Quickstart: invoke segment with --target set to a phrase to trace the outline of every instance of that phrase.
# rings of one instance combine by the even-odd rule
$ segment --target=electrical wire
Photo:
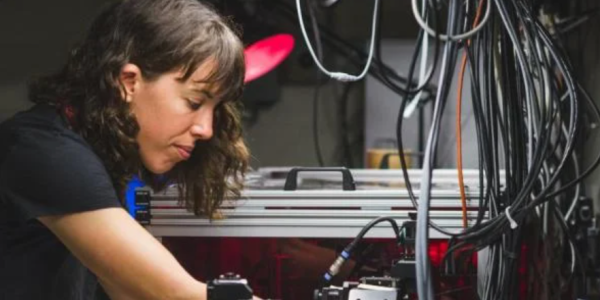
[[[420,299],[431,299],[435,294],[431,286],[432,271],[428,263],[427,248],[429,227],[449,236],[451,243],[445,257],[447,272],[455,272],[456,261],[470,252],[488,248],[487,273],[482,282],[482,299],[515,299],[519,297],[519,269],[523,263],[522,248],[551,235],[552,229],[560,225],[565,251],[572,259],[557,257],[558,264],[570,270],[568,281],[585,278],[585,274],[575,276],[577,267],[582,273],[584,261],[574,245],[567,221],[573,217],[583,191],[582,180],[600,164],[600,152],[592,163],[582,169],[578,145],[584,112],[591,119],[600,119],[600,110],[577,81],[563,45],[558,40],[563,34],[551,34],[541,23],[538,13],[530,1],[474,0],[448,2],[447,12],[434,0],[411,1],[413,13],[421,27],[407,75],[403,77],[386,65],[380,51],[381,14],[383,3],[375,2],[371,42],[368,53],[344,40],[314,21],[308,22],[302,14],[297,0],[300,28],[318,68],[323,57],[316,58],[303,23],[309,23],[307,28],[321,32],[325,45],[357,66],[394,92],[401,96],[396,131],[399,154],[408,194],[417,211],[416,255],[417,289]],[[457,166],[460,181],[464,146],[461,120],[464,91],[471,89],[472,119],[476,134],[476,152],[479,174],[477,218],[473,221],[467,219],[464,182],[460,183],[463,226],[469,225],[457,232],[443,228],[429,219],[429,207],[432,171],[437,165],[438,142],[449,92],[455,78],[454,69],[460,66],[456,116]],[[413,186],[408,177],[402,140],[402,116],[417,109],[423,115],[422,98],[435,99],[432,120],[422,163],[424,178]],[[295,10],[283,1],[276,1],[273,6],[282,16],[295,18]],[[433,61],[430,65],[430,36],[435,44]],[[448,19],[446,34],[441,33],[441,19]],[[435,72],[440,70],[436,85],[432,83]],[[532,227],[544,234],[531,236]],[[463,51],[461,60],[456,59],[459,48]],[[463,79],[469,75],[470,86]]]
[[[405,222],[399,227],[396,221],[393,217],[387,216],[381,216],[371,221],[364,226],[358,234],[353,241],[348,244],[329,268],[327,272],[323,276],[323,281],[322,285],[328,284],[339,272],[344,263],[350,258],[352,254],[354,249],[358,244],[371,229],[376,225],[382,222],[389,222],[394,232],[397,244],[400,245],[402,241],[401,233],[405,226]]]
[[[340,98],[339,102],[340,122],[340,134],[342,141],[343,165],[349,168],[354,168],[354,160],[351,146],[349,125],[347,120],[348,116],[348,104],[350,96],[350,92],[354,84],[352,83],[345,83]]]
[[[317,160],[318,165],[321,167],[325,166],[325,165],[321,149],[319,134],[319,97],[321,88],[323,84],[321,74],[318,70],[315,77],[317,82],[314,90],[313,101],[313,111],[312,118],[313,122],[312,126],[313,132],[313,143],[315,151],[315,155]],[[314,39],[317,46],[317,55],[320,61],[324,58],[321,42],[320,30],[317,25],[317,19],[315,15],[315,9],[313,5],[309,5],[309,14],[311,22],[313,29]]]
[[[419,205],[417,209],[417,227],[415,243],[416,273],[416,287],[420,298],[429,300],[434,298],[434,293],[431,272],[431,268],[428,255],[429,223],[429,210],[431,191],[431,179],[434,161],[436,153],[437,140],[439,133],[441,114],[443,110],[448,93],[448,85],[438,85],[438,91],[434,105],[434,114],[429,136],[426,146],[422,169],[423,169],[420,185],[420,190]],[[453,68],[452,62],[455,58],[456,52],[455,45],[451,43],[447,43],[444,48],[440,77],[440,82],[445,82],[450,75]],[[458,10],[458,5],[456,1],[450,3],[448,23],[448,27],[451,33],[456,26],[456,22]]]
[[[482,294],[484,299],[513,299],[519,296],[518,271],[522,246],[532,241],[524,238],[526,229],[539,223],[541,232],[549,232],[551,222],[560,222],[562,226],[572,216],[581,193],[581,180],[600,164],[600,154],[586,170],[580,171],[576,143],[582,103],[600,120],[600,111],[574,78],[564,51],[555,41],[534,15],[530,4],[524,0],[507,1],[496,0],[488,2],[480,1],[449,2],[447,36],[441,35],[437,24],[435,30],[422,25],[421,32],[446,42],[435,103],[435,109],[426,149],[417,210],[417,289],[419,298],[428,299],[432,296],[427,283],[426,234],[427,224],[435,230],[446,233],[428,220],[427,202],[430,178],[428,173],[435,164],[435,146],[439,130],[441,116],[445,106],[446,91],[452,80],[447,74],[455,62],[454,53],[458,45],[465,48],[460,70],[457,98],[457,170],[462,170],[462,150],[461,111],[464,74],[468,63],[480,176],[479,191],[480,195],[477,220],[459,233],[451,233],[452,247],[448,249],[447,259],[455,259],[451,252],[490,248],[488,275],[483,282]],[[414,17],[426,21],[425,12],[431,13],[437,10],[434,3],[424,1],[419,13],[417,1],[412,1]],[[401,121],[398,120],[396,130],[401,154]],[[553,210],[560,208],[562,217],[557,221],[552,216]],[[408,190],[412,200],[412,187],[405,175]],[[414,63],[409,66],[408,79],[412,78]],[[478,24],[484,4],[487,8],[483,19]],[[464,225],[466,206],[462,204]],[[500,179],[500,170],[504,171],[504,178]],[[461,201],[465,200],[465,193],[461,193]],[[573,250],[571,242],[565,245]],[[575,259],[567,260],[573,266]],[[418,40],[417,44],[423,45],[423,40]]]
[[[362,72],[358,75],[351,75],[346,73],[340,72],[332,72],[324,68],[320,61],[316,56],[313,49],[310,41],[307,34],[303,19],[301,4],[301,0],[296,0],[296,6],[298,14],[298,19],[300,24],[300,28],[302,33],[308,49],[315,63],[320,70],[325,74],[336,80],[347,82],[348,81],[357,81],[362,79],[367,73],[370,67],[373,56],[374,50],[376,32],[377,24],[377,20],[379,4],[379,0],[375,0],[372,24],[371,40],[369,48],[369,55],[365,66]]]
[[[427,258],[427,244],[429,227],[449,236],[453,243],[447,254],[450,265],[469,251],[489,249],[488,273],[482,282],[483,299],[516,299],[519,294],[519,273],[521,248],[531,242],[525,230],[538,225],[542,232],[550,232],[552,224],[556,222],[568,229],[567,220],[572,217],[582,192],[581,181],[600,164],[600,154],[587,169],[580,168],[576,141],[581,123],[581,107],[587,107],[586,112],[600,119],[600,111],[576,80],[564,50],[537,18],[530,3],[524,0],[449,1],[447,16],[440,16],[443,11],[435,0],[412,1],[411,5],[416,19],[423,21],[407,76],[403,77],[383,63],[376,33],[380,31],[381,18],[376,3],[370,48],[377,46],[377,55],[367,53],[338,38],[325,28],[321,31],[327,46],[362,68],[387,87],[402,97],[396,127],[399,154],[409,196],[417,211],[416,255],[417,289],[420,299],[431,299],[435,294],[431,286],[431,271]],[[479,180],[477,218],[461,231],[455,232],[440,227],[429,219],[429,209],[432,169],[436,167],[437,143],[456,64],[459,68],[460,91],[457,95],[457,162],[463,154],[463,140],[460,121],[464,90],[470,88],[473,109],[472,118],[475,129]],[[424,174],[415,192],[408,178],[402,140],[402,116],[411,108],[420,109],[422,92],[435,99],[432,121],[422,163]],[[434,63],[428,68],[430,35],[435,43]],[[577,253],[569,251],[575,259],[565,259],[571,269],[582,262]],[[463,226],[466,222],[466,192],[461,194]],[[447,18],[447,34],[441,34],[440,21]],[[273,6],[289,15],[286,4],[278,3]],[[299,10],[298,18],[305,38],[304,18]],[[431,82],[438,69],[440,71],[436,90]],[[457,63],[457,49],[463,49],[463,59]],[[567,251],[575,249],[571,240],[565,244]],[[470,76],[470,86],[464,86],[464,75]],[[313,47],[307,42],[314,60]],[[457,170],[462,170],[462,162],[458,162]],[[312,23],[313,30],[321,25]],[[322,58],[314,61],[319,65]]]
[[[492,9],[491,8],[491,4],[488,4],[485,15],[481,23],[470,31],[462,34],[451,35],[449,34],[440,34],[428,26],[424,19],[421,16],[418,10],[417,0],[411,0],[411,4],[413,12],[415,19],[420,26],[424,29],[426,33],[443,41],[458,41],[469,38],[473,36],[483,29],[487,24],[490,18]]]
[[[413,89],[408,89],[402,86],[407,84],[408,79],[398,74],[390,67],[386,65],[376,57],[372,57],[376,64],[372,64],[368,71],[371,76],[395,93],[403,97],[407,93],[415,93],[419,91],[425,92],[427,96],[423,98],[429,98],[435,91],[436,87],[427,80],[423,85]],[[326,27],[321,24],[316,24],[323,35],[323,40],[324,44],[341,56],[345,57],[347,60],[356,65],[364,68],[365,62],[368,58],[368,54],[361,49],[353,45],[340,37]],[[275,1],[271,7],[275,9],[277,14],[269,14],[269,17],[282,17],[293,26],[297,26],[300,31],[299,21],[298,23],[297,10],[293,6],[284,1]],[[309,19],[302,22],[310,24]],[[436,59],[432,65],[436,66]]]
[[[313,144],[318,165],[321,167],[325,166],[323,155],[321,150],[319,124],[319,96],[322,84],[320,76],[317,76],[317,81],[316,86],[313,93],[313,109],[312,118]]]
[[[463,226],[463,228],[468,228],[467,210],[466,197],[464,181],[462,161],[462,124],[461,120],[462,112],[462,108],[463,82],[466,69],[467,59],[467,52],[463,53],[463,54],[458,81],[457,95],[456,116],[456,128],[457,150],[457,165],[459,189],[461,198]],[[478,8],[473,27],[476,27],[479,21],[484,1],[481,1]],[[468,45],[472,44],[471,43],[470,39],[467,44]],[[486,5],[490,8],[490,3]]]

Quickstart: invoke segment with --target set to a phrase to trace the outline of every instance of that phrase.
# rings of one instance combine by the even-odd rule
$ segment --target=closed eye
[[[190,108],[190,109],[194,110],[194,111],[199,109],[202,105],[202,102],[198,102],[188,99],[186,99]]]

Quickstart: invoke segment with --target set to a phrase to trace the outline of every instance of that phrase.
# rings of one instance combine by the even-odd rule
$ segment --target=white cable
[[[375,0],[372,27],[370,47],[367,62],[363,71],[357,76],[341,72],[331,72],[325,69],[315,54],[307,34],[305,26],[303,20],[303,16],[301,8],[301,4],[300,0],[296,0],[296,3],[300,27],[308,49],[315,63],[320,70],[327,75],[336,80],[344,82],[357,81],[362,79],[367,73],[370,67],[373,58],[375,41],[377,23],[377,19],[379,4],[379,0]]]
[[[575,208],[578,203],[579,199],[578,200],[580,193],[580,184],[577,184],[575,185],[576,189],[575,193],[576,197],[573,200],[565,216],[565,222],[569,220]]]
[[[569,240],[569,243],[571,251],[571,274],[574,274],[575,272],[575,263],[576,259],[575,250],[573,243]]]
[[[506,207],[505,212],[506,217],[509,221],[511,229],[516,229],[518,226],[517,222],[511,217],[509,210],[511,207],[510,205]]]
[[[428,46],[429,37],[425,35],[423,38],[421,48],[422,54],[421,52],[421,57],[419,75],[419,87],[423,85],[426,79],[426,69],[428,61],[428,56],[429,48],[428,50],[429,44]],[[419,103],[422,97],[423,91],[421,90],[412,98],[406,107],[403,113],[403,118],[409,118],[415,110]],[[422,11],[426,11],[425,10],[427,4],[427,0],[423,0],[422,5]]]
[[[482,21],[474,28],[468,32],[456,35],[437,34],[437,38],[443,41],[457,41],[469,38],[481,31],[490,19],[492,5],[491,0],[488,0],[486,11],[485,15]],[[431,28],[427,24],[423,19],[420,14],[418,10],[417,4],[417,0],[412,0],[412,6],[413,14],[417,22],[422,28],[426,32],[433,37],[436,37],[436,32]]]
[[[560,100],[561,102],[568,98],[570,95],[569,91],[566,92],[562,95],[564,96],[561,96]]]
[[[499,47],[493,47],[493,52],[494,66],[494,80],[496,84],[497,97],[498,101],[504,101],[504,97],[502,85],[502,79],[500,67],[500,51]],[[504,115],[503,106],[500,102],[498,105],[499,109],[500,119],[503,119]],[[494,41],[496,40],[495,38]]]
[[[571,204],[567,212],[564,217],[564,221],[567,223],[571,216],[574,211],[575,208],[578,203],[581,192],[581,183],[580,185],[579,183],[575,185],[575,194]],[[577,154],[574,152],[572,153],[573,165],[576,176],[580,175],[579,174],[579,170]],[[564,135],[568,138],[568,133],[566,128],[563,124],[561,127]]]

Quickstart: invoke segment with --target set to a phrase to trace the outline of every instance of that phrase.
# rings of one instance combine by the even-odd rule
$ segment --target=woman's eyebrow
[[[214,96],[211,92],[206,89],[202,88],[195,87],[190,89],[194,93],[202,95],[210,99],[210,100],[214,100]]]

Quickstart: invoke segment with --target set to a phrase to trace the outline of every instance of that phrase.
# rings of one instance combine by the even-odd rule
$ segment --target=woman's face
[[[126,91],[125,100],[130,102],[131,109],[136,118],[140,128],[137,138],[141,159],[145,167],[154,174],[162,174],[172,169],[176,164],[189,158],[197,140],[209,140],[213,134],[213,114],[219,100],[214,98],[214,94],[204,81],[214,64],[206,63],[197,68],[187,81],[182,81],[183,71],[178,71],[164,74],[152,81],[147,81],[142,78],[140,69],[136,65],[130,64],[123,67],[121,74],[121,80]]]

